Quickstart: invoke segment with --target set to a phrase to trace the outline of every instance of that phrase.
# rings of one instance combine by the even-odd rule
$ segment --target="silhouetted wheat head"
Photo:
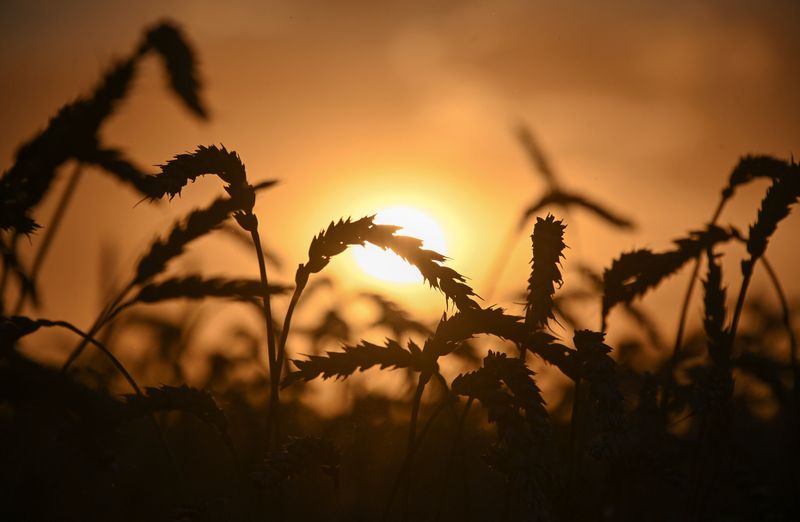
[[[560,286],[563,282],[559,267],[565,245],[563,240],[564,226],[561,221],[556,221],[554,216],[549,215],[544,219],[538,218],[531,237],[533,246],[532,270],[528,282],[528,292],[526,306],[526,322],[532,329],[541,329],[547,327],[548,320],[553,318],[553,297],[556,286]]]

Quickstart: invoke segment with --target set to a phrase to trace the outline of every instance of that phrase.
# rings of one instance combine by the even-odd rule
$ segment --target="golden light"
[[[408,207],[394,207],[380,210],[375,217],[375,223],[395,225],[403,227],[397,234],[412,236],[422,240],[424,248],[436,251],[444,255],[447,254],[444,234],[441,228],[432,217],[417,209]],[[398,283],[420,283],[423,279],[419,271],[394,253],[383,250],[371,244],[361,247],[354,247],[353,255],[359,267],[366,273],[381,280]]]

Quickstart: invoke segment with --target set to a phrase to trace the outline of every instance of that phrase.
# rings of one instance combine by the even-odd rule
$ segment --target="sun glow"
[[[395,225],[403,227],[397,234],[416,237],[423,241],[423,247],[447,255],[446,244],[443,231],[433,218],[418,209],[407,207],[394,207],[380,210],[375,217],[375,223]],[[371,244],[361,247],[354,247],[353,254],[356,262],[363,271],[372,276],[385,281],[400,283],[420,283],[423,279],[419,271],[394,253],[383,250]]]

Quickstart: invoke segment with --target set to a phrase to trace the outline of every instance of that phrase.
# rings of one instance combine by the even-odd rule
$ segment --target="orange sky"
[[[484,0],[443,2],[307,1],[237,2],[1,2],[0,7],[0,116],[0,161],[9,166],[16,145],[32,136],[63,103],[88,90],[112,57],[125,55],[135,46],[142,28],[166,16],[178,21],[197,48],[212,118],[208,124],[195,121],[166,93],[164,75],[152,59],[141,70],[130,98],[106,128],[105,142],[125,148],[141,165],[155,165],[198,144],[222,143],[240,152],[252,179],[280,178],[284,183],[261,197],[258,208],[267,242],[280,250],[290,270],[275,277],[291,280],[291,268],[304,260],[309,239],[331,219],[374,212],[385,206],[419,206],[439,218],[449,236],[451,265],[469,277],[479,294],[486,285],[486,271],[507,230],[543,188],[509,130],[517,120],[529,123],[567,184],[631,215],[640,226],[635,234],[615,232],[576,212],[569,217],[567,262],[584,259],[601,268],[623,249],[648,246],[659,248],[708,219],[731,168],[743,153],[800,154],[800,24],[800,4],[794,1],[638,2],[552,2]],[[42,313],[87,325],[99,305],[98,286],[101,250],[115,249],[119,274],[132,267],[143,247],[175,218],[220,191],[213,181],[201,181],[170,205],[150,206],[104,175],[86,177],[64,227],[73,232],[58,239],[43,275],[46,305]],[[224,242],[211,242],[191,255],[183,266],[213,273],[256,274],[252,256]],[[790,293],[800,293],[795,260],[800,220],[796,211],[776,233],[768,252]],[[498,298],[504,301],[525,282],[530,251],[525,237],[513,252]],[[744,192],[722,219],[743,225],[753,220],[764,184]],[[397,298],[419,303],[434,317],[444,300],[424,301],[402,290]],[[674,308],[682,283],[665,286],[660,303]],[[344,260],[330,272],[353,278]],[[53,204],[49,198],[39,213],[44,224]],[[731,288],[739,284],[735,261],[731,266]],[[671,323],[677,311],[669,309],[664,320]],[[353,289],[369,282],[356,278]],[[74,296],[88,296],[78,307]]]

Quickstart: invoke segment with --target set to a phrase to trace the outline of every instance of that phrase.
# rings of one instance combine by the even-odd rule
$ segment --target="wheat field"
[[[280,180],[255,176],[232,144],[200,144],[145,170],[123,148],[106,144],[102,128],[132,92],[144,62],[159,57],[172,97],[193,118],[209,119],[196,53],[177,24],[164,22],[146,28],[130,52],[109,65],[88,93],[64,105],[37,134],[23,141],[0,179],[2,342],[0,351],[0,435],[3,444],[0,510],[4,520],[738,520],[796,520],[800,495],[800,369],[796,336],[797,298],[785,293],[782,278],[768,261],[771,240],[800,198],[800,166],[794,159],[747,153],[733,159],[709,218],[662,248],[637,248],[617,254],[601,272],[583,264],[571,248],[572,218],[578,214],[620,234],[636,225],[623,204],[612,204],[563,178],[527,125],[516,125],[512,137],[544,188],[506,229],[494,231],[509,238],[505,248],[477,260],[491,275],[486,282],[451,267],[457,262],[374,216],[329,215],[300,259],[282,259],[272,231],[296,217],[257,212],[255,203],[281,191]],[[81,179],[96,171],[115,178],[119,191],[132,191],[141,201],[138,212],[192,198],[191,183],[214,186],[215,198],[167,224],[107,288],[93,322],[83,325],[39,314],[49,289],[40,278],[54,239],[60,237]],[[442,298],[437,320],[417,316],[386,295],[366,291],[349,295],[328,272],[347,251],[368,244],[394,253],[419,271],[422,281]],[[250,261],[249,276],[211,275],[182,261],[197,242],[224,235]],[[492,296],[519,240],[529,247],[528,279],[517,281],[516,303],[500,307]],[[226,313],[257,318],[257,333],[217,327],[222,349],[190,358],[193,343],[210,334],[206,326]],[[726,211],[745,185],[767,186],[746,230],[727,223]],[[679,285],[675,331],[663,332],[663,320],[641,305],[643,297]],[[369,327],[386,335],[365,335],[344,311],[357,301],[378,311]],[[347,397],[337,410],[313,406],[318,396]],[[68,331],[70,344],[48,346],[47,330]],[[770,282],[764,295],[750,290],[756,272]],[[39,209],[48,195],[58,203],[45,222]],[[172,303],[186,312],[175,321],[160,312]],[[311,306],[320,293],[329,296],[331,307]],[[38,350],[55,353],[55,364],[36,356]],[[680,272],[688,277],[686,287],[670,279]],[[131,357],[129,345],[151,347]]]

